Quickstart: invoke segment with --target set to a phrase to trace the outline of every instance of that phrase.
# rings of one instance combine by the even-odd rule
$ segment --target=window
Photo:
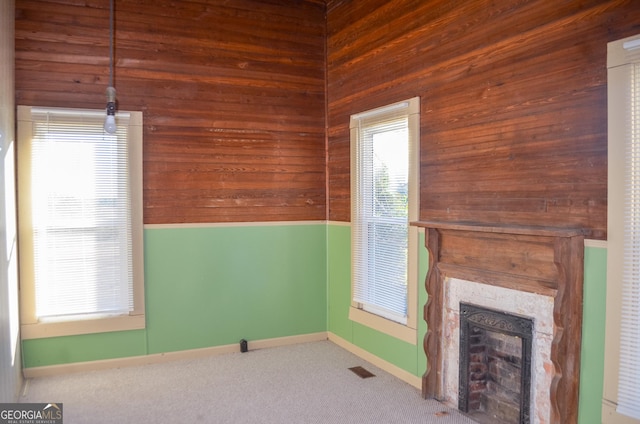
[[[352,305],[349,318],[411,343],[416,344],[417,312],[417,269],[418,239],[417,228],[408,224],[418,218],[419,122],[419,97],[351,116],[351,204],[352,264]]]
[[[607,265],[607,311],[605,361],[605,376],[603,396],[603,423],[640,423],[640,116],[640,36],[636,36],[608,44],[608,173],[608,242]]]
[[[19,106],[18,112],[18,192],[22,338],[31,338],[144,328],[143,268],[142,249],[142,116],[140,112],[117,113],[118,130],[114,135],[103,132],[104,111],[27,107]]]

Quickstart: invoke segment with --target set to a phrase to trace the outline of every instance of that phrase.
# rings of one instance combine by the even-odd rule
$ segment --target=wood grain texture
[[[212,0],[115,0],[115,82],[119,109],[144,111],[144,222],[150,224],[249,221],[323,220],[326,216],[325,159],[325,52],[325,4],[319,0],[236,0],[232,2]],[[104,0],[16,0],[16,99],[18,104],[102,109],[106,106],[105,90],[108,84],[109,32],[109,3]]]
[[[349,221],[349,115],[415,96],[421,96],[421,220],[456,221],[585,228],[589,238],[606,239],[607,176],[606,43],[640,32],[640,6],[634,0],[548,1],[509,0],[498,2],[479,0],[456,2],[441,0],[414,1],[408,0],[378,1],[327,0],[328,197],[329,219]]]
[[[418,95],[421,99],[421,219],[584,227],[590,238],[606,239],[606,42],[640,31],[640,9],[633,0],[564,1],[560,2],[510,0],[498,3],[485,0],[454,2],[443,0],[328,0],[326,7],[322,0],[239,0],[231,3],[220,0],[116,0],[116,84],[120,109],[143,110],[145,122],[145,223],[307,219],[350,220],[348,115]],[[108,75],[108,9],[105,0],[16,0],[16,98],[19,104],[103,108]],[[237,198],[223,190],[238,190]]]
[[[436,228],[425,228],[425,245],[429,253],[429,266],[425,282],[425,286],[428,297],[423,309],[423,317],[427,324],[427,332],[424,336],[423,345],[424,350],[427,355],[427,367],[422,379],[422,397],[427,398],[433,398],[444,401],[444,396],[442,384],[443,376],[443,351],[442,347],[443,317],[444,287],[439,267],[440,247],[440,234]]]
[[[556,372],[552,384],[551,396],[552,416],[552,423],[578,423],[578,414],[583,315],[582,306],[583,302],[584,242],[583,236],[570,238],[557,238],[555,244],[555,263],[559,271],[560,282],[554,304],[554,340],[552,346],[551,359],[554,364]]]

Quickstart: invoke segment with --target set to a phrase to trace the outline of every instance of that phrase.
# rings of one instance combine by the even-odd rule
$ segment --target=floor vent
[[[360,377],[364,379],[365,378],[374,377],[375,375],[364,368],[360,366],[356,366],[348,369],[350,370]]]

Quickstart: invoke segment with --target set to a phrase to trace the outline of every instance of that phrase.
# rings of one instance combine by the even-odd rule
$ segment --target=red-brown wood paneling
[[[452,1],[444,0],[371,0],[365,1],[329,0],[327,5],[328,197],[329,220],[349,221],[349,115],[415,96],[421,96],[421,219],[428,220],[585,228],[589,238],[606,239],[607,167],[606,43],[640,32],[640,3],[630,0],[557,1],[487,0]]]
[[[115,82],[119,109],[144,111],[144,223],[180,223],[293,220],[321,220],[326,218],[325,183],[325,4],[318,0],[235,0],[231,2],[220,0],[115,0]],[[109,71],[109,2],[105,0],[16,0],[16,101],[21,105],[97,108],[105,108]]]

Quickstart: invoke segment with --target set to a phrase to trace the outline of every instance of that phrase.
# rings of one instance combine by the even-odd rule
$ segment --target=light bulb
[[[117,128],[114,115],[107,115],[105,121],[104,126],[104,130],[109,134],[114,134],[117,130]]]
[[[105,120],[104,129],[108,134],[114,134],[117,130],[115,121],[116,101],[116,91],[114,87],[110,86],[106,90],[107,104],[106,109],[107,115]]]

